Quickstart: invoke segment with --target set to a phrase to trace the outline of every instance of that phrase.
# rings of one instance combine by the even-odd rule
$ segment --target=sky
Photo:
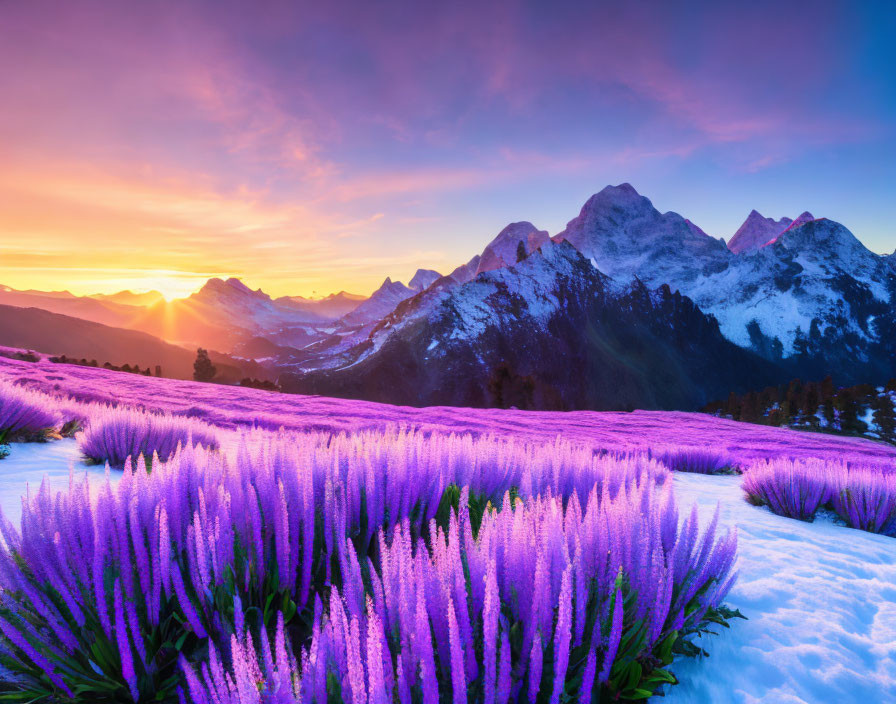
[[[554,234],[578,213],[586,198],[606,185],[630,182],[660,210],[680,212],[713,236],[730,237],[752,209],[777,218],[807,211],[842,222],[875,252],[896,250],[896,10],[891,3],[832,2],[506,1],[209,2],[0,0],[0,284],[82,293],[156,289],[183,296],[212,276],[235,276],[274,295],[321,295],[341,290],[369,294],[387,276],[407,282],[419,266],[447,273],[479,251],[510,221],[528,220]]]

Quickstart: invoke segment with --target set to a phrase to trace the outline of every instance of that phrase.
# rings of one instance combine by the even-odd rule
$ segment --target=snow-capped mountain
[[[321,322],[327,318],[313,311],[301,311],[292,306],[282,304],[275,301],[260,289],[254,291],[237,278],[224,279],[212,278],[198,291],[183,301],[194,307],[201,307],[207,310],[208,319],[232,323],[255,330],[269,330],[283,325],[294,324],[298,322]]]
[[[675,212],[661,213],[629,184],[606,188],[588,200],[579,214],[553,240],[529,222],[512,223],[466,264],[417,293],[390,281],[366,303],[365,325],[304,357],[288,376],[293,389],[413,403],[494,403],[483,390],[502,359],[537,386],[556,382],[563,402],[571,407],[602,407],[607,400],[591,386],[578,398],[554,368],[559,359],[585,375],[603,376],[581,359],[599,358],[612,369],[621,359],[639,369],[651,355],[643,350],[627,355],[620,346],[607,361],[607,341],[629,337],[636,350],[646,329],[679,374],[693,364],[667,348],[669,335],[696,335],[693,351],[708,378],[662,382],[666,370],[650,367],[659,388],[688,388],[691,401],[711,389],[737,385],[776,375],[820,378],[831,372],[844,384],[891,378],[896,372],[896,275],[893,258],[872,254],[843,225],[805,213],[794,219],[771,220],[753,211],[729,246]],[[714,333],[766,359],[765,368],[749,354],[739,357],[728,348],[707,351]],[[686,322],[665,320],[656,308],[658,300],[679,300],[678,313],[687,308]],[[660,400],[629,379],[638,389],[635,402],[664,406],[672,396]],[[721,376],[715,366],[721,357],[730,360],[730,376]],[[380,374],[388,381],[380,391],[372,390],[370,376]],[[465,391],[453,395],[439,387],[461,385]],[[535,406],[556,408],[544,396]],[[596,328],[603,351],[594,351]],[[381,297],[387,302],[375,307],[372,302]]]
[[[712,238],[675,212],[661,214],[628,183],[617,186],[608,186],[587,201],[576,218],[569,222],[565,230],[555,236],[554,241],[567,241],[591,260],[600,271],[619,281],[629,281],[635,278],[657,285],[664,283],[676,284],[681,279],[696,280],[725,269],[733,256],[723,241]]]
[[[879,325],[893,311],[893,273],[885,258],[868,251],[843,225],[805,213],[793,222],[769,220],[753,211],[732,241],[736,250],[694,228],[677,213],[660,213],[628,184],[608,187],[588,200],[580,214],[554,240],[571,242],[603,272],[621,281],[636,278],[652,286],[668,284],[694,300],[702,310],[718,318],[723,335],[740,346],[756,349],[769,358],[821,355],[832,363],[831,371],[844,371],[850,362],[860,372],[858,363],[869,362],[881,340]]]
[[[486,246],[482,253],[474,256],[466,263],[456,268],[449,276],[454,282],[462,284],[473,280],[478,274],[515,264],[522,255],[527,256],[550,240],[548,232],[539,230],[530,222],[522,221],[509,224]]]
[[[638,282],[621,290],[568,243],[548,241],[521,261],[485,272],[463,285],[447,277],[406,301],[374,327],[369,336],[354,346],[342,348],[323,365],[279,377],[283,388],[292,391],[364,398],[416,405],[445,404],[539,408],[692,408],[733,388],[767,383],[781,372],[773,365],[723,339],[716,324],[686,298],[666,287],[651,291]]]
[[[392,280],[387,277],[383,284],[372,295],[339,321],[342,326],[349,326],[366,325],[380,320],[394,311],[398,304],[424,290],[441,277],[439,273],[433,270],[418,269],[407,287],[401,282]]]
[[[352,311],[344,316],[340,321],[343,325],[361,325],[374,322],[391,313],[400,302],[414,295],[418,292],[399,281],[393,282],[388,276],[383,283],[371,296]]]
[[[333,319],[313,311],[299,310],[295,306],[272,300],[269,295],[260,290],[252,290],[235,277],[225,280],[213,277],[198,291],[186,298],[160,302],[143,310],[142,314],[135,320],[133,326],[169,341],[180,344],[206,346],[225,352],[231,352],[242,342],[255,336],[280,332],[300,325],[304,336],[310,326],[328,324]]]

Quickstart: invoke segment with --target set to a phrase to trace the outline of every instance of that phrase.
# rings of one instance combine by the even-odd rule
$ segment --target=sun
[[[136,294],[157,291],[169,302],[175,299],[184,298],[199,290],[212,275],[206,275],[194,273],[169,270],[119,270],[101,280],[95,279],[85,287],[101,289],[108,294],[126,290]]]
[[[159,277],[146,280],[147,281],[139,287],[146,291],[155,290],[161,293],[165,300],[169,302],[175,299],[187,297],[199,289],[204,281],[198,282],[191,279],[187,280],[173,277]]]

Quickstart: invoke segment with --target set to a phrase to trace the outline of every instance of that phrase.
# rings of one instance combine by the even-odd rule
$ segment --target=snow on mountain
[[[226,279],[212,278],[198,291],[185,298],[159,302],[141,310],[141,314],[134,319],[133,326],[167,340],[180,344],[205,346],[229,353],[242,342],[255,336],[279,332],[294,326],[325,323],[333,319],[312,311],[302,310],[281,301],[275,301],[261,290],[252,290],[236,278]]]
[[[409,283],[409,288],[418,291],[423,291],[442,276],[440,273],[434,270],[422,269],[418,269]]]
[[[695,235],[709,237],[705,231],[690,220],[685,218],[685,222],[687,225]]]
[[[206,308],[212,317],[229,318],[246,326],[263,329],[280,324],[294,324],[300,322],[318,322],[329,318],[315,310],[315,303],[351,300],[360,301],[364,298],[341,293],[316,301],[299,297],[284,297],[274,300],[261,289],[253,290],[237,278],[221,279],[213,277],[200,290],[187,298],[178,301]],[[298,304],[302,301],[306,302],[306,307]]]
[[[733,386],[768,383],[780,370],[723,339],[716,324],[687,299],[665,287],[651,291],[637,281],[625,287],[615,285],[568,242],[547,242],[521,262],[482,273],[463,285],[447,279],[404,302],[351,345],[343,344],[328,357],[279,377],[284,389],[295,392],[354,397],[412,405],[514,405],[524,408],[697,407],[702,399],[728,393]]]
[[[418,291],[399,282],[393,282],[388,276],[383,284],[366,300],[355,309],[343,317],[340,322],[350,326],[371,323],[382,319],[394,310],[399,303],[415,295]]]
[[[340,322],[347,326],[367,325],[379,321],[393,312],[400,303],[428,288],[436,281],[442,277],[440,273],[434,270],[418,269],[412,278],[408,287],[401,282],[394,282],[389,278],[366,300],[361,303],[353,310],[341,318]]]
[[[593,259],[597,268],[612,278],[625,281],[636,278],[656,284],[676,282],[681,279],[692,281],[710,273],[724,270],[733,256],[724,243],[707,235],[675,212],[660,214],[648,199],[642,196],[627,182],[618,186],[608,186],[588,200],[577,217],[568,223],[566,229],[555,236],[554,241],[568,241],[588,258]]]
[[[828,333],[827,346],[847,337],[856,350],[875,341],[875,332],[869,328],[869,316],[880,314],[890,303],[885,260],[869,251],[843,225],[805,213],[794,222],[768,220],[754,211],[732,240],[739,254],[693,227],[676,212],[661,214],[629,185],[609,186],[588,200],[581,212],[554,240],[568,240],[606,274],[621,280],[636,278],[654,287],[666,283],[694,300],[702,310],[718,318],[724,336],[743,347],[766,348],[767,356],[794,354],[803,337],[815,328],[820,340]],[[767,236],[766,245],[756,248]]]
[[[515,264],[519,258],[519,248],[521,242],[527,256],[550,240],[549,234],[545,231],[538,230],[533,224],[524,221],[509,224],[488,244],[482,253],[474,256],[466,263],[456,268],[449,276],[456,283],[463,284],[473,280],[478,274]]]
[[[476,274],[497,269],[515,264],[523,255],[527,256],[550,240],[548,232],[539,230],[529,222],[523,221],[509,224],[488,244],[482,254],[476,270]]]

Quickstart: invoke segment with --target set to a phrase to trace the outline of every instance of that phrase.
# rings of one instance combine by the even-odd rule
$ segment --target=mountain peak
[[[758,250],[774,242],[781,233],[791,226],[798,226],[790,218],[784,217],[779,220],[765,217],[755,209],[752,209],[744,222],[728,242],[728,248],[736,254]],[[812,220],[811,214],[805,213],[799,217],[808,216]]]
[[[624,182],[614,187],[608,185],[604,190],[610,189],[614,189],[620,192],[625,193],[629,195],[640,196],[636,189],[628,182]]]
[[[526,256],[548,242],[550,238],[547,231],[539,230],[529,221],[521,221],[509,224],[488,244],[483,252],[477,268],[476,274],[501,268],[515,264],[519,259],[521,244]]]
[[[623,183],[617,186],[608,185],[588,199],[581,209],[579,217],[581,218],[596,214],[607,216],[614,212],[622,213],[624,218],[650,216],[655,210],[650,200],[644,196],[640,195],[629,183]]]
[[[246,293],[253,293],[252,289],[245,285],[240,279],[233,277],[227,279],[224,283],[229,286],[239,291]]]
[[[693,266],[695,260],[704,261],[712,267],[725,267],[729,255],[724,244],[709,236],[699,228],[675,212],[660,213],[646,197],[642,196],[630,185],[625,183],[618,186],[608,186],[589,198],[582,208],[579,215],[568,223],[565,230],[555,236],[554,241],[568,241],[596,265],[600,271],[611,277],[627,280],[634,276],[647,277],[650,281],[665,282],[681,271],[688,271],[692,277],[700,273]]]
[[[218,278],[210,278],[197,293],[192,294],[191,298],[210,300],[223,299],[232,300],[254,298],[270,300],[269,296],[260,290],[254,291],[247,286],[238,278],[232,277],[225,280]]]
[[[409,288],[418,291],[424,290],[441,277],[440,273],[434,270],[422,269],[418,269],[412,278],[409,283]]]
[[[801,214],[786,227],[783,231],[784,232],[795,229],[809,222],[816,220],[816,219],[809,211],[805,211]]]

